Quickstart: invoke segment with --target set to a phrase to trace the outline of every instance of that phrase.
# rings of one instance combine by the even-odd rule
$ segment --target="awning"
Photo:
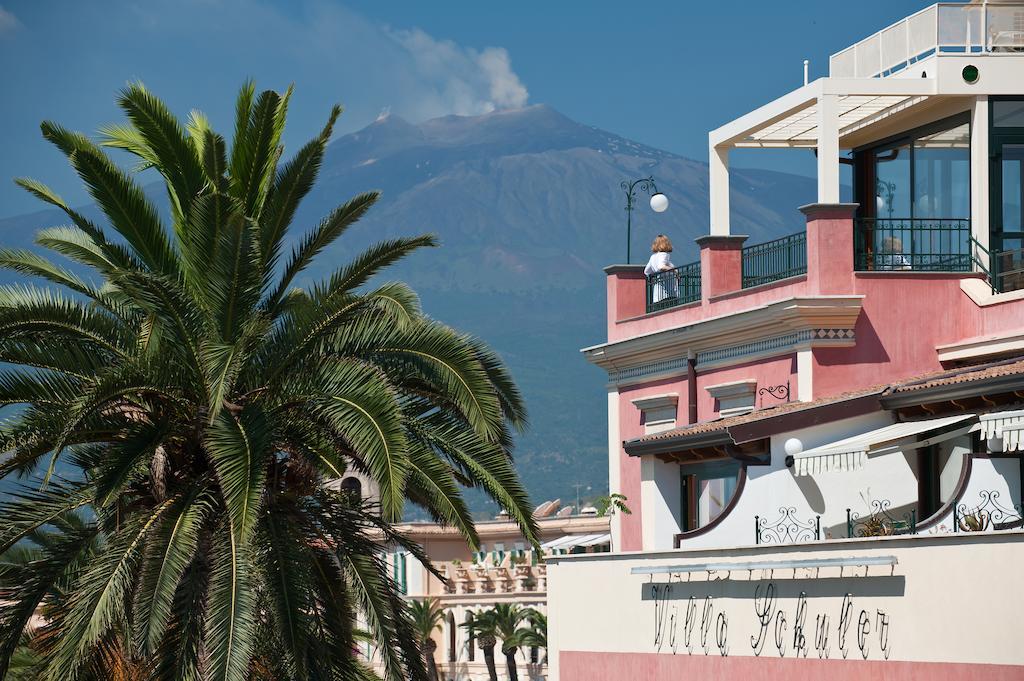
[[[973,413],[919,421],[897,423],[805,451],[794,455],[794,475],[808,475],[832,471],[846,471],[860,468],[865,464],[868,454],[877,454],[907,451],[930,445],[968,432],[977,416]],[[964,427],[942,432],[936,432],[961,423]],[[929,438],[909,440],[926,433],[933,433]]]
[[[610,543],[611,538],[609,533],[602,534],[574,535],[564,536],[554,540],[551,540],[541,545],[542,550],[567,550],[576,547],[585,547],[594,546],[606,543]]]
[[[1001,438],[1003,442],[1002,451],[1006,452],[1017,451],[1024,451],[1024,409],[1015,411],[1006,411],[983,414],[979,417],[981,434],[982,439]]]

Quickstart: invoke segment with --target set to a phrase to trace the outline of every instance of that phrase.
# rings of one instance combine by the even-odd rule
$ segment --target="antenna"
[[[809,81],[809,60],[804,58],[803,63],[803,81],[804,85],[807,85]]]

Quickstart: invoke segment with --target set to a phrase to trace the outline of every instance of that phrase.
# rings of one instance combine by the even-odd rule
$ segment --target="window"
[[[357,503],[361,501],[362,497],[362,483],[357,477],[345,477],[341,482],[340,487],[341,492]]]
[[[994,99],[991,101],[992,111],[992,123],[994,127],[1017,127],[1024,128],[1024,100],[1012,100]]]
[[[400,591],[403,595],[408,593],[406,552],[396,552],[393,556],[393,577]]]
[[[917,450],[911,457],[911,467],[917,477],[918,487],[917,518],[919,522],[933,515],[956,494],[964,459],[978,443],[972,443],[972,435],[961,435]]]
[[[457,662],[457,631],[454,613],[452,611],[448,611],[446,618],[446,622],[448,630],[448,662]]]
[[[858,269],[877,270],[908,270],[961,271],[970,269],[969,235],[970,231],[970,116],[963,114],[906,133],[855,153],[855,194],[861,207],[857,227]]]
[[[857,195],[866,216],[882,220],[931,219],[966,219],[970,217],[970,122],[964,115],[906,133],[903,137],[855,152],[855,161],[860,170],[857,174]]]
[[[676,423],[678,399],[678,394],[671,393],[632,400],[632,404],[640,411],[645,434],[651,434],[674,428]]]
[[[474,618],[474,614],[468,611],[465,615],[465,627],[467,634],[466,642],[468,655],[467,658],[469,662],[475,661],[475,640],[473,628]]]
[[[729,505],[737,489],[740,470],[740,463],[731,459],[720,461],[686,465],[680,467],[682,490],[681,528],[684,532],[698,529],[707,525],[716,519]]]

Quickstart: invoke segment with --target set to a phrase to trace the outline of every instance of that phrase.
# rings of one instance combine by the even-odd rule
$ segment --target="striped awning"
[[[1024,409],[1015,411],[1005,411],[983,414],[979,417],[981,436],[983,440],[994,439],[1002,439],[1002,451],[1006,452],[1019,451],[1024,451]]]
[[[794,455],[794,475],[812,475],[825,472],[854,470],[863,467],[869,454],[880,454],[907,451],[930,445],[968,432],[978,418],[974,413],[924,420],[897,423],[808,450]],[[927,438],[919,439],[919,435],[931,433]],[[944,430],[958,424],[963,427]]]
[[[545,550],[566,550],[576,547],[585,547],[594,546],[606,543],[610,543],[611,539],[609,532],[601,534],[575,535],[564,536],[544,543],[540,547]]]

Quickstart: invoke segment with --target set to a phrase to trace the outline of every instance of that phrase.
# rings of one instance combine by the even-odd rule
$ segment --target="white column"
[[[971,207],[971,229],[973,237],[987,249],[989,245],[989,168],[989,103],[986,96],[980,96],[975,98],[971,112],[970,179]]]
[[[838,96],[824,94],[819,96],[817,106],[817,120],[818,136],[817,157],[818,203],[835,204],[840,201],[838,103]]]
[[[608,387],[608,461],[609,493],[622,493],[620,469],[622,456],[619,417],[619,405],[620,397],[616,387]],[[612,551],[619,550],[621,546],[621,514],[616,512],[612,514],[610,522],[611,544]],[[631,502],[627,501],[627,505]]]
[[[654,456],[643,456],[641,463],[642,547],[644,551],[670,549],[674,547],[674,536],[680,533],[681,501],[681,475],[679,465],[675,463],[666,463]]]
[[[710,201],[710,235],[730,235],[729,182],[728,147],[717,147],[711,146],[709,150],[709,179]]]
[[[813,400],[813,356],[811,348],[808,347],[797,351],[797,389],[796,400],[803,402],[807,402]]]

